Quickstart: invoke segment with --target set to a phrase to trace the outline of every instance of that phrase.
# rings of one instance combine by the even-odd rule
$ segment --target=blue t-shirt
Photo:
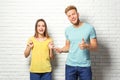
[[[76,28],[73,26],[69,26],[71,27],[66,28],[65,33],[66,39],[70,41],[70,46],[69,53],[67,57],[66,64],[72,66],[87,67],[91,66],[90,53],[91,52],[87,49],[81,50],[79,46],[79,43],[81,43],[83,37],[86,43],[90,43],[90,39],[95,38],[96,38],[96,33],[94,27],[93,27],[87,23],[83,23],[82,26],[78,27],[80,28]]]

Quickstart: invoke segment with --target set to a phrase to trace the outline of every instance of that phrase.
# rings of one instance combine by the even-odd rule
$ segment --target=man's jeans
[[[66,80],[79,80],[77,79],[82,80],[92,80],[92,74],[91,67],[84,67],[72,66],[66,65],[66,67],[65,76]]]

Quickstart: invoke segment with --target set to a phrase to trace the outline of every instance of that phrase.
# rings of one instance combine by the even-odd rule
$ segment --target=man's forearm
[[[86,44],[86,48],[90,50],[91,51],[97,51],[97,46],[95,45]]]
[[[68,52],[69,51],[69,47],[65,46],[62,48],[61,47],[62,52]]]

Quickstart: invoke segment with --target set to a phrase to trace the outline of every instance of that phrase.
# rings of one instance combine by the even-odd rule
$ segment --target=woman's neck
[[[38,38],[44,38],[45,36],[41,34],[38,34]]]
[[[44,35],[38,34],[38,37],[36,39],[39,41],[45,41],[47,39]]]

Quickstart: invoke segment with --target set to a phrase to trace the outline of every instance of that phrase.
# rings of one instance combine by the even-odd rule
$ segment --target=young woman
[[[52,60],[54,56],[53,55],[52,48],[53,50],[53,42],[52,40],[49,36],[47,30],[47,25],[44,19],[38,19],[35,25],[35,32],[34,36],[33,36],[28,39],[28,43],[26,48],[24,52],[25,57],[27,58],[30,54],[31,51],[31,57],[30,72],[30,80],[52,80],[52,76],[51,74],[52,70],[51,63],[51,58]]]

